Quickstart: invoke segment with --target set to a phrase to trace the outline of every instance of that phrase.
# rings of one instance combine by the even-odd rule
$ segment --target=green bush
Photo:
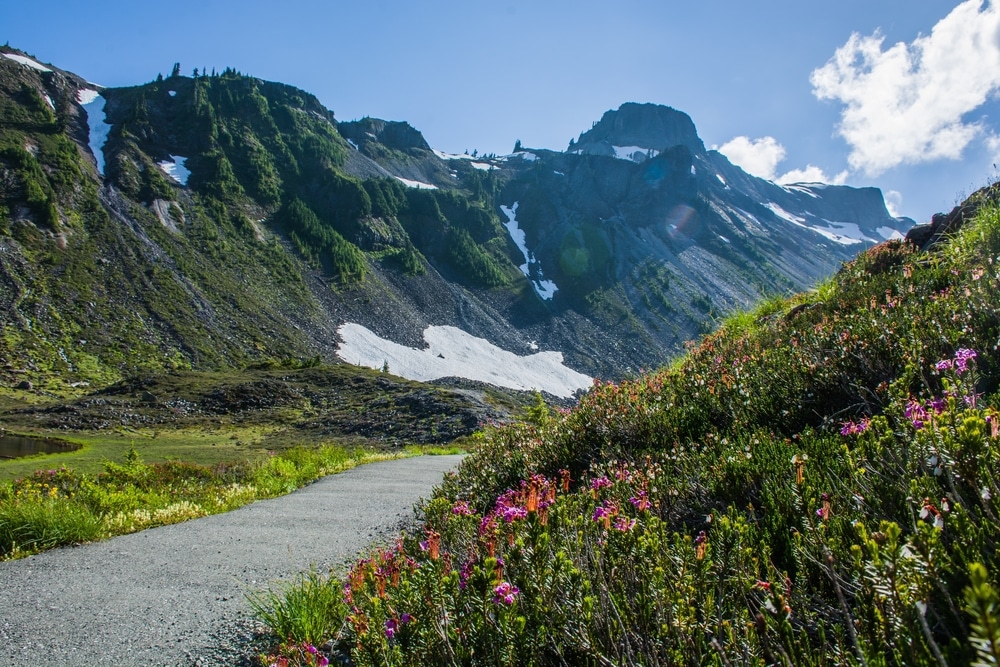
[[[343,580],[348,613],[343,628],[333,635],[339,657],[356,665],[417,664],[560,665],[571,664],[993,665],[1000,645],[1000,555],[1000,420],[996,355],[1000,342],[1000,209],[988,204],[975,221],[928,255],[893,242],[868,250],[818,290],[732,319],[671,367],[617,384],[597,382],[575,409],[485,430],[476,436],[477,449],[425,504],[422,532],[358,562]]]

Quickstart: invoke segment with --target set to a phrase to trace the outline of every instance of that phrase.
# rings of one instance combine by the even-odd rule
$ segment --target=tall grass
[[[103,473],[96,475],[79,474],[67,469],[39,471],[29,477],[0,485],[0,559],[16,558],[59,546],[95,540],[235,509],[247,503],[288,493],[320,477],[342,471],[364,463],[391,458],[398,455],[332,446],[317,448],[294,448],[256,460],[206,466],[175,462],[144,464],[133,449],[122,463],[107,462]]]
[[[314,570],[310,570],[291,582],[263,591],[249,593],[246,598],[255,615],[270,628],[274,634],[292,644],[320,644],[337,631],[348,611],[340,585],[335,581],[321,575]]]
[[[84,506],[67,504],[56,501],[35,502],[0,502],[0,553],[7,557],[15,557],[62,545],[92,541],[104,535],[104,527],[100,517]]]

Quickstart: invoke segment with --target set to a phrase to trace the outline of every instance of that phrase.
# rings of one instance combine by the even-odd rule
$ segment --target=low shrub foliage
[[[422,531],[363,558],[343,577],[326,580],[342,592],[344,603],[330,617],[332,653],[354,665],[991,665],[1000,662],[1000,503],[1000,427],[997,352],[1000,341],[1000,210],[991,203],[947,242],[924,254],[899,241],[871,248],[816,290],[732,319],[669,367],[620,384],[598,382],[574,409],[509,425],[487,427],[477,435],[478,448],[424,505]],[[278,652],[266,660],[294,660]]]

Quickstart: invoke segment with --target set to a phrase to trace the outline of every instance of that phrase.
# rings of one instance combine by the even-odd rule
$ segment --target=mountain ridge
[[[46,72],[7,57],[0,59],[0,104],[13,122],[0,134],[0,168],[6,176],[0,189],[0,277],[10,289],[0,299],[5,377],[12,382],[24,370],[57,381],[113,380],[136,368],[203,367],[297,358],[337,359],[339,327],[353,321],[388,341],[421,348],[426,327],[448,324],[522,356],[539,348],[560,351],[567,366],[594,376],[617,377],[660,363],[724,312],[749,305],[766,294],[803,288],[833,271],[858,249],[904,231],[913,221],[891,218],[877,190],[811,184],[780,186],[748,175],[716,152],[706,151],[688,115],[670,108],[628,103],[605,114],[571,151],[521,150],[507,156],[448,155],[432,149],[417,129],[402,121],[339,121],[308,92],[234,72],[188,77],[177,75],[130,87],[101,89],[55,67]],[[105,144],[92,149],[89,114],[77,97],[84,88],[100,93],[109,130]],[[619,156],[609,141],[655,137],[682,142]],[[98,175],[94,150],[105,158],[105,175]],[[584,147],[610,145],[611,152]]]

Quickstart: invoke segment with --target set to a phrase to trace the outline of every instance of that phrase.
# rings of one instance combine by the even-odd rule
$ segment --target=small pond
[[[45,453],[67,452],[79,449],[79,445],[57,440],[7,435],[0,435],[0,460],[16,458]]]

